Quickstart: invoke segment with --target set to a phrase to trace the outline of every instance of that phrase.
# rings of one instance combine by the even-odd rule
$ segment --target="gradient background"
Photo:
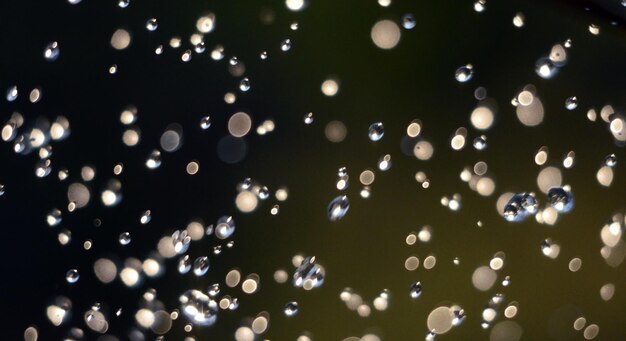
[[[261,276],[261,291],[252,296],[224,287],[222,292],[241,299],[238,311],[221,311],[216,326],[192,331],[201,340],[230,339],[243,318],[265,310],[272,314],[267,340],[292,340],[308,329],[316,340],[338,340],[372,330],[386,340],[423,339],[427,314],[441,303],[459,303],[469,316],[462,326],[439,338],[447,340],[488,340],[488,332],[480,329],[480,313],[491,296],[499,292],[520,303],[516,320],[524,330],[523,340],[582,340],[582,334],[571,327],[575,314],[559,313],[566,305],[600,326],[599,340],[618,340],[626,338],[624,265],[611,269],[600,256],[600,227],[615,213],[625,209],[624,150],[615,146],[604,121],[589,122],[584,114],[589,107],[623,106],[626,92],[626,34],[615,17],[599,10],[584,11],[582,3],[527,1],[489,1],[485,13],[474,13],[471,1],[394,1],[390,8],[382,8],[374,1],[312,1],[304,12],[290,13],[281,1],[204,2],[200,1],[134,1],[123,11],[113,2],[85,0],[75,7],[63,1],[3,1],[1,5],[0,90],[16,84],[21,91],[18,101],[0,103],[0,118],[19,110],[27,120],[64,114],[71,121],[71,138],[54,146],[53,173],[43,180],[34,176],[35,154],[24,157],[13,154],[10,144],[0,144],[0,181],[8,190],[0,199],[0,222],[4,243],[0,250],[1,339],[17,340],[30,324],[38,326],[42,340],[59,339],[71,325],[85,328],[87,341],[98,337],[84,326],[82,313],[97,301],[111,309],[110,333],[124,338],[145,288],[155,288],[168,309],[178,308],[177,297],[188,288],[203,289],[222,278],[233,267]],[[236,216],[235,247],[211,258],[211,268],[205,277],[181,276],[175,270],[175,260],[166,261],[167,274],[128,290],[119,280],[110,285],[100,284],[90,267],[101,256],[144,259],[160,239],[197,217],[210,224],[223,214]],[[544,144],[550,147],[550,163],[558,166],[568,150],[576,151],[576,166],[563,172],[564,182],[572,185],[577,207],[551,228],[530,220],[519,224],[507,224],[494,209],[498,194],[507,191],[537,191],[534,152]],[[240,163],[228,166],[217,157],[215,145],[227,132],[226,123],[232,112],[248,111],[256,124],[273,117],[278,128],[267,136],[247,135],[248,156]],[[461,152],[451,151],[448,140],[457,127],[468,126],[470,139],[478,135],[468,121],[476,102],[472,92],[482,85],[499,104],[496,124],[487,132],[489,147],[481,153],[468,146]],[[59,229],[45,225],[46,211],[67,206],[66,189],[86,163],[97,168],[90,206],[64,215],[62,227],[72,230],[72,244],[62,248],[55,239]],[[250,176],[274,190],[287,185],[290,194],[277,217],[269,214],[273,199],[248,216],[234,209],[235,184]],[[274,283],[271,276],[277,268],[291,269],[291,257],[297,253],[315,255],[328,272],[324,286],[309,292]],[[521,126],[509,100],[528,83],[535,85],[546,109],[545,123],[535,129]],[[407,11],[416,16],[417,28],[403,33],[399,46],[388,52],[374,47],[368,34],[375,21],[387,18],[398,22]],[[498,275],[511,275],[513,284],[483,293],[473,288],[470,276],[476,267],[486,264],[496,251],[506,252],[505,268]],[[177,153],[163,155],[163,166],[148,172],[143,162],[168,124],[176,122],[184,127],[184,145]],[[407,124],[417,117],[425,124],[421,133],[435,145],[434,158],[425,163],[402,154],[399,145]],[[389,309],[364,318],[347,309],[337,296],[348,285],[370,302],[385,287],[393,293]],[[217,14],[217,29],[206,36],[207,51],[184,64],[179,60],[198,17],[209,10]],[[495,195],[485,198],[471,191],[457,176],[464,166],[486,160],[498,186]],[[553,80],[541,80],[534,72],[535,61],[567,37],[573,40],[568,63]],[[338,194],[334,186],[336,170],[347,165],[351,177],[349,214],[338,223],[330,223],[325,214],[327,203]],[[253,88],[230,106],[223,102],[224,92],[237,90],[238,79],[227,74],[226,59],[234,54],[245,63]],[[130,103],[138,108],[142,142],[134,149],[122,145],[119,112]],[[369,200],[359,198],[358,174],[388,152],[394,156],[391,171],[378,173]],[[97,199],[117,162],[123,162],[123,201],[115,208],[103,207]],[[45,316],[45,307],[57,293],[73,299],[74,317],[65,327],[53,328]],[[612,187],[603,189],[594,177],[606,154],[615,153],[619,159]],[[347,140],[334,145],[324,138],[324,125],[331,120],[342,120],[348,128]],[[405,271],[405,257],[437,255],[437,266],[432,270]],[[109,46],[110,36],[120,26],[134,33],[131,48],[117,52]],[[406,246],[404,237],[427,223],[435,229],[431,243]],[[541,255],[539,243],[548,236],[561,243],[561,255],[554,261]],[[339,94],[331,99],[322,95],[319,84],[330,75],[337,75],[341,83]],[[454,69],[470,62],[477,70],[472,81],[461,85],[454,80]],[[183,37],[183,48],[156,56],[153,49],[175,35]],[[459,192],[463,198],[463,208],[455,213],[439,204],[440,197]],[[60,42],[61,58],[50,64],[42,56],[45,45],[54,39]],[[367,139],[367,126],[381,120],[386,128],[384,140],[374,143]],[[208,237],[190,247],[192,257],[208,254],[216,241]],[[616,295],[608,303],[600,299],[599,288],[608,281],[616,284]],[[282,316],[282,306],[293,299],[299,302],[300,314],[289,319]],[[425,293],[416,301],[408,299],[408,285],[421,280]],[[215,44],[225,45],[227,58],[216,63],[208,55]],[[432,185],[425,191],[413,180],[418,169],[427,173]],[[80,269],[81,280],[70,287],[63,278],[70,267]],[[184,320],[178,319],[166,339],[182,340]],[[41,85],[43,99],[35,105],[27,101],[28,90]],[[185,165],[194,158],[200,162],[200,172],[193,177],[185,174]],[[583,259],[582,271],[570,273],[566,265],[575,255]],[[128,230],[134,238],[128,248],[117,245],[117,235]],[[564,110],[564,99],[574,95],[581,100],[578,110]],[[154,214],[150,225],[138,225],[139,213],[150,208]],[[526,25],[518,30],[510,22],[517,11],[525,13]],[[210,113],[214,123],[208,131],[199,129],[199,118]],[[60,183],[55,174],[61,166],[70,169],[70,179]],[[154,33],[144,29],[146,19],[158,17],[159,27]],[[276,17],[271,25],[261,23],[260,12],[270,10]],[[279,42],[288,37],[294,42],[290,52],[280,53]],[[314,111],[316,121],[310,127],[301,123],[304,113]],[[590,22],[601,26],[598,37],[587,32]],[[91,251],[81,249],[85,239],[95,240]],[[298,32],[288,30],[294,19],[301,23]],[[118,74],[108,75],[108,66],[118,64]],[[257,57],[263,49],[271,55],[265,62]],[[119,306],[125,310],[119,319],[112,314]],[[92,226],[96,217],[103,221],[101,228]],[[457,255],[462,261],[458,267],[451,263]]]

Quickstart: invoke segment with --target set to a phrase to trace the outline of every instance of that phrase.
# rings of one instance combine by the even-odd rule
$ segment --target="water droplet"
[[[161,163],[161,152],[158,150],[153,150],[148,157],[145,164],[150,169],[155,169],[160,167]]]
[[[58,42],[54,41],[52,42],[51,42],[47,45],[46,46],[44,50],[44,57],[47,61],[51,62],[57,60],[59,56],[60,52]]]
[[[215,283],[208,287],[207,291],[210,297],[216,297],[220,292],[220,287],[219,283]]]
[[[131,236],[129,232],[124,232],[119,235],[118,242],[122,245],[128,245],[131,241]]]
[[[205,275],[208,271],[210,266],[210,262],[207,256],[201,256],[196,258],[193,264],[193,274],[199,277]]]
[[[5,193],[5,186],[2,184],[0,184],[0,196],[4,195]]]
[[[312,112],[308,112],[310,113],[305,114],[304,119],[304,123],[308,125],[313,123],[314,121],[314,117]]]
[[[211,117],[209,116],[204,116],[206,117],[202,117],[200,121],[200,125],[201,129],[205,130],[209,128],[211,125]]]
[[[371,141],[378,141],[383,138],[384,134],[384,127],[382,123],[381,122],[377,122],[370,125],[368,131],[368,136]]]
[[[61,223],[62,219],[62,212],[59,210],[55,208],[50,211],[47,215],[46,220],[49,226],[55,226]]]
[[[294,301],[287,303],[284,308],[284,314],[289,317],[296,315],[298,312],[298,303]]]
[[[328,218],[332,221],[337,221],[343,218],[349,209],[349,202],[347,196],[338,196],[332,200],[328,206],[327,212],[328,214]]]
[[[260,54],[260,59],[262,60],[266,60],[268,58],[268,54],[267,51],[262,51]]]
[[[513,23],[516,27],[520,28],[524,26],[524,22],[525,18],[523,13],[519,12],[518,12],[513,19]]]
[[[421,296],[422,292],[422,286],[420,282],[415,282],[410,285],[410,289],[409,294],[411,298],[415,299]]]
[[[476,150],[482,150],[486,149],[487,145],[487,137],[484,135],[483,135],[476,137],[473,141],[473,145]]]
[[[189,255],[185,255],[179,259],[177,266],[177,269],[180,274],[184,274],[188,273],[191,269],[192,264]]]
[[[384,171],[385,171],[389,170],[392,164],[391,159],[391,155],[389,154],[387,154],[383,156],[378,160],[378,166],[379,170]]]
[[[234,233],[235,229],[235,222],[231,216],[221,216],[217,221],[215,229],[215,236],[220,239],[226,239],[230,237]]]
[[[245,78],[244,78],[240,81],[239,88],[242,92],[247,92],[250,88],[250,81],[247,77]]]
[[[71,284],[76,283],[79,279],[79,274],[78,270],[74,269],[71,269],[67,271],[66,276],[66,281]]]
[[[194,45],[194,50],[197,54],[201,54],[205,52],[206,48],[205,43],[204,41],[201,41]]]
[[[191,241],[191,237],[189,236],[188,235],[186,230],[176,230],[172,235],[172,241],[174,249],[174,250],[177,254],[181,254],[187,251],[189,247]]]
[[[290,39],[284,39],[280,44],[280,49],[284,52],[288,51],[291,49],[292,45],[292,43]]]
[[[195,325],[206,326],[212,325],[217,320],[218,307],[217,303],[208,296],[197,290],[187,290],[184,294],[179,297],[179,301],[181,304],[181,310],[183,314],[189,321]]]
[[[567,110],[573,110],[577,108],[578,104],[578,100],[576,96],[572,96],[574,97],[570,97],[565,100],[565,106]]]
[[[413,29],[416,25],[416,21],[413,15],[409,13],[406,13],[402,18],[402,25],[405,29],[409,30]]]
[[[149,210],[147,210],[143,212],[140,217],[140,223],[145,225],[146,224],[150,222],[151,218],[151,211]]]
[[[130,2],[130,0],[118,0],[118,6],[121,8],[127,8],[129,6]]]
[[[472,79],[474,71],[473,72],[473,67],[471,64],[467,64],[467,65],[459,67],[456,71],[455,74],[455,78],[458,82],[463,83],[468,81]]]
[[[555,76],[558,71],[558,69],[550,59],[551,58],[545,57],[541,57],[536,63],[535,67],[535,71],[540,77],[545,79],[549,79]]]
[[[527,218],[528,216],[537,212],[538,203],[535,197],[534,193],[520,193],[514,195],[505,206],[503,214],[505,219],[512,222],[518,222],[523,220]]]
[[[609,167],[613,167],[616,165],[617,161],[616,155],[614,154],[610,154],[606,156],[604,160],[604,164]]]
[[[562,187],[553,187],[549,189],[547,194],[548,198],[549,204],[559,212],[564,213],[570,212],[574,205],[574,199],[572,193]]]
[[[323,284],[325,276],[325,272],[324,268],[320,265],[315,263],[316,261],[315,257],[305,257],[295,271],[293,277],[293,285],[296,287],[302,287],[306,290],[319,287]]]
[[[146,29],[149,31],[155,31],[158,27],[158,23],[156,18],[151,18],[147,20],[146,25]]]
[[[474,6],[474,10],[479,13],[484,11],[486,8],[486,0],[479,0],[475,2],[473,8]]]
[[[10,102],[14,101],[17,99],[18,95],[18,89],[16,85],[13,85],[7,89],[6,96],[6,100]]]

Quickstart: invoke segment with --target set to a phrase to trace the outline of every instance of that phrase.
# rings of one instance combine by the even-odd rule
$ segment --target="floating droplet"
[[[217,221],[215,229],[215,236],[220,239],[226,239],[230,237],[234,233],[235,229],[235,222],[231,216],[221,216]]]
[[[68,270],[65,277],[67,282],[71,284],[76,283],[79,279],[79,274],[78,270],[74,269],[69,269],[71,270]]]
[[[44,57],[47,61],[51,62],[57,60],[59,56],[60,52],[60,51],[58,43],[59,42],[53,41],[46,46],[44,50]]]
[[[316,261],[315,256],[311,257],[307,257],[302,260],[300,264],[295,271],[293,277],[293,285],[296,287],[302,287],[306,290],[319,287],[323,284],[325,276],[325,272],[324,268],[320,265],[315,263]]]
[[[296,315],[298,312],[298,303],[294,301],[287,303],[284,308],[284,314],[289,317]]]
[[[455,78],[458,82],[463,83],[468,81],[472,79],[474,71],[473,72],[473,67],[471,64],[467,64],[467,65],[459,67],[456,71],[455,74]]]
[[[416,282],[412,284],[411,283],[409,294],[411,298],[415,299],[422,295],[422,286],[420,282]]]
[[[570,212],[574,205],[574,199],[572,193],[562,187],[553,187],[549,189],[547,194],[548,198],[549,204],[559,212],[564,213]]]
[[[402,18],[402,25],[405,29],[409,30],[413,29],[416,25],[416,21],[413,15],[409,13],[406,13]]]
[[[131,236],[129,232],[124,232],[120,234],[118,238],[118,242],[122,245],[128,245],[131,241]]]
[[[613,167],[616,165],[617,161],[616,155],[614,154],[610,154],[605,157],[604,162],[605,166],[612,167]]]
[[[245,78],[244,78],[240,81],[239,88],[242,92],[247,92],[250,88],[250,81],[247,77]]]
[[[201,129],[205,130],[209,128],[211,125],[211,117],[209,116],[204,116],[206,117],[202,117],[200,121],[200,125]]]
[[[304,119],[304,123],[308,125],[313,123],[314,119],[313,113],[312,112],[308,112],[310,113],[305,114]]]
[[[555,76],[558,71],[558,69],[550,59],[546,57],[541,57],[536,63],[535,67],[535,71],[540,77],[545,79],[549,79]]]
[[[146,29],[149,31],[155,31],[158,27],[158,22],[156,18],[151,18],[147,20],[146,25]]]
[[[153,150],[148,157],[145,164],[150,169],[155,169],[160,167],[161,163],[161,152],[158,150]]]
[[[292,45],[292,43],[290,39],[284,39],[280,44],[280,49],[284,52],[288,51],[291,49]]]
[[[528,216],[537,212],[538,204],[536,199],[533,193],[521,193],[519,194],[515,194],[508,202],[505,206],[503,214],[505,219],[512,222],[518,222],[523,220],[527,218]]]
[[[487,146],[487,137],[484,135],[483,135],[476,137],[473,141],[473,145],[476,150],[484,150]]]
[[[565,106],[567,110],[573,110],[577,108],[578,104],[578,100],[576,96],[572,96],[574,97],[570,97],[565,100]]]
[[[205,275],[208,271],[210,266],[210,262],[207,256],[201,256],[196,258],[193,264],[193,274],[199,277]]]
[[[377,122],[370,125],[368,131],[368,136],[371,141],[379,141],[384,135],[384,127],[382,123],[381,122]]]
[[[208,296],[197,290],[189,290],[179,297],[179,301],[181,304],[181,310],[183,314],[189,321],[195,325],[206,326],[212,325],[217,320],[218,307],[217,303]]]
[[[347,196],[336,196],[330,203],[327,210],[328,218],[332,221],[337,221],[343,218],[349,209],[349,201]]]

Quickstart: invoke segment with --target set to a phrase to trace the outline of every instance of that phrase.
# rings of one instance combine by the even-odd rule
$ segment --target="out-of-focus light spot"
[[[123,29],[117,29],[113,34],[110,41],[112,47],[117,50],[121,50],[125,49],[130,45],[131,41],[131,36],[129,32],[127,30]]]
[[[423,161],[429,160],[432,156],[434,152],[434,150],[433,146],[430,142],[423,140],[424,141],[419,141],[415,146],[413,150],[415,157]]]
[[[117,276],[117,267],[114,262],[108,259],[104,258],[100,258],[94,262],[93,268],[95,275],[102,283],[107,284],[113,281]]]
[[[561,172],[558,168],[550,166],[551,167],[546,167],[542,169],[539,173],[537,177],[537,185],[542,192],[547,194],[548,190],[552,187],[560,187],[562,184],[562,176]]]
[[[414,256],[409,256],[405,261],[405,269],[409,271],[413,271],[417,269],[419,266],[419,260],[418,258]]]
[[[596,174],[596,178],[599,184],[605,187],[608,187],[612,185],[614,174],[613,175],[613,170],[611,167],[607,166],[603,166],[598,170]]]
[[[484,291],[488,291],[494,284],[496,282],[497,276],[496,272],[487,266],[481,266],[474,271],[472,277],[472,283],[477,290]]]
[[[371,30],[371,38],[376,46],[382,49],[391,49],[395,47],[400,41],[401,33],[399,26],[394,22],[390,20],[381,20],[374,25]]]
[[[208,14],[199,18],[196,23],[196,28],[199,32],[204,33],[208,33],[214,30],[215,24],[215,15],[212,13],[208,13]]]
[[[231,116],[228,122],[228,129],[230,134],[235,137],[242,137],[246,135],[251,129],[252,121],[249,115],[243,112],[237,112]]]
[[[251,212],[255,210],[258,204],[258,197],[253,192],[249,191],[241,191],[237,196],[235,200],[236,207],[243,213],[247,213]]]
[[[286,0],[285,3],[288,9],[292,11],[299,11],[303,10],[306,4],[305,0]]]
[[[343,122],[339,121],[331,121],[326,125],[325,130],[325,135],[327,139],[331,142],[336,143],[342,142],[345,138],[347,134],[347,129]]]
[[[324,95],[330,97],[334,96],[338,93],[339,89],[339,84],[338,80],[331,78],[324,80],[321,86],[321,90]]]
[[[493,110],[486,106],[479,106],[475,108],[471,114],[470,119],[471,122],[474,127],[479,130],[484,130],[489,129],[492,125],[494,121],[494,114]]]

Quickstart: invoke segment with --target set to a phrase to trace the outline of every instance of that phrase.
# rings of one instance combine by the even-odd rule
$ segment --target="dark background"
[[[0,228],[3,234],[0,291],[1,339],[18,340],[27,326],[36,325],[43,340],[58,339],[72,326],[84,328],[87,340],[98,338],[83,323],[82,314],[96,301],[110,308],[110,333],[125,339],[142,293],[152,287],[170,310],[178,307],[177,297],[186,290],[220,282],[232,267],[261,275],[261,291],[247,296],[238,289],[222,289],[242,302],[237,312],[221,311],[216,325],[191,332],[201,339],[230,339],[243,318],[265,310],[272,314],[267,340],[293,340],[306,329],[318,340],[336,340],[373,330],[386,340],[422,339],[428,313],[443,302],[459,303],[469,315],[464,324],[439,338],[449,340],[489,339],[480,326],[480,311],[491,296],[498,292],[520,303],[516,321],[524,328],[523,340],[582,339],[582,333],[554,326],[554,311],[571,304],[590,322],[600,325],[600,340],[625,339],[626,300],[623,267],[609,268],[600,255],[599,230],[611,215],[625,208],[624,150],[615,145],[604,121],[589,122],[584,114],[589,107],[624,106],[626,46],[622,20],[626,8],[606,9],[582,2],[489,1],[485,13],[475,13],[471,1],[394,1],[388,9],[372,1],[312,1],[304,12],[290,13],[281,1],[134,1],[124,10],[111,1],[84,0],[75,7],[64,1],[23,0],[0,3],[0,90],[16,84],[21,91],[17,101],[0,103],[0,117],[7,120],[13,111],[20,111],[27,121],[64,114],[71,122],[71,138],[53,145],[53,174],[43,179],[34,176],[36,155],[16,156],[10,144],[0,144],[0,180],[8,192],[0,198]],[[146,280],[140,288],[128,289],[119,280],[104,286],[93,276],[92,263],[100,257],[145,259],[161,237],[199,217],[210,224],[223,214],[234,215],[237,225],[234,248],[212,258],[211,268],[205,277],[181,276],[175,270],[175,260],[166,261],[167,273],[159,278]],[[576,151],[576,166],[563,172],[565,182],[573,186],[577,207],[551,228],[532,221],[509,225],[494,210],[498,194],[507,191],[537,191],[534,152],[544,144],[550,147],[550,164],[557,165],[569,150]],[[489,147],[481,153],[468,146],[462,152],[451,152],[448,139],[457,127],[468,126],[471,138],[479,134],[470,127],[469,115],[476,103],[472,91],[482,85],[499,104],[496,125],[487,132]],[[232,112],[249,111],[255,124],[272,117],[278,129],[266,136],[248,135],[246,160],[231,166],[218,159],[215,145],[227,132],[226,123]],[[90,206],[64,215],[61,227],[72,231],[72,242],[64,248],[57,243],[58,228],[45,225],[45,214],[53,207],[65,209],[67,184],[79,180],[82,165],[93,165],[97,171]],[[235,184],[250,176],[274,190],[287,185],[290,194],[277,217],[269,214],[272,198],[251,215],[239,214],[234,207]],[[274,283],[271,276],[277,268],[291,269],[291,257],[297,253],[315,255],[328,272],[325,285],[310,292]],[[535,85],[547,111],[544,123],[535,129],[521,126],[509,100],[528,83]],[[373,24],[384,17],[398,22],[407,11],[414,14],[418,25],[411,31],[403,30],[400,44],[389,52],[374,47],[368,34]],[[473,288],[470,275],[477,266],[486,264],[496,251],[506,251],[506,266],[499,274],[512,276],[512,286],[482,293]],[[418,117],[424,124],[423,133],[435,146],[435,158],[425,163],[403,155],[398,145],[408,123]],[[393,293],[389,310],[363,318],[346,308],[337,295],[348,285],[370,302],[385,287]],[[162,167],[148,172],[143,163],[166,126],[175,122],[184,127],[184,146],[174,154],[164,154]],[[470,191],[457,177],[464,166],[485,160],[498,185],[494,195],[486,198]],[[569,62],[553,80],[540,79],[534,72],[535,60],[569,37],[573,41]],[[325,217],[326,204],[337,194],[334,184],[337,168],[347,165],[351,177],[349,214],[336,224]],[[207,51],[184,64],[179,60],[198,17],[209,11],[217,14],[216,30],[205,37]],[[391,171],[377,173],[370,200],[359,198],[358,174],[388,152],[394,157]],[[124,147],[119,114],[129,103],[137,107],[142,139],[138,147]],[[117,162],[124,163],[122,203],[114,208],[104,207],[98,199]],[[54,329],[45,316],[45,308],[56,294],[72,298],[74,314],[70,323]],[[228,75],[227,59],[235,54],[244,63],[253,88],[245,95],[237,91],[238,79]],[[611,188],[602,188],[594,177],[606,154],[615,153],[619,161]],[[432,253],[439,259],[435,269],[406,272],[403,260],[412,253],[422,258]],[[336,145],[324,139],[324,125],[331,120],[342,120],[349,130],[345,141]],[[403,242],[407,234],[427,224],[435,229],[432,242],[409,247]],[[133,32],[132,46],[122,52],[110,48],[110,35],[121,26]],[[554,262],[541,254],[539,244],[546,236],[561,242],[561,255]],[[331,74],[340,77],[340,94],[330,99],[322,95],[319,84]],[[454,80],[454,69],[471,62],[477,71],[471,81],[461,85]],[[463,209],[454,213],[439,203],[440,197],[459,192],[463,197]],[[367,126],[381,120],[387,128],[383,140],[375,144],[367,139]],[[208,237],[190,247],[191,256],[209,254],[216,240]],[[58,61],[44,61],[43,48],[55,39],[62,48]],[[418,280],[425,285],[424,295],[415,301],[408,300],[408,284]],[[282,313],[282,306],[292,299],[300,303],[300,314],[287,320]],[[600,300],[599,289],[607,281],[616,284],[616,294],[610,302]],[[426,191],[413,180],[418,169],[427,172],[432,186]],[[224,44],[227,58],[217,63],[208,56],[214,45]],[[69,268],[79,268],[81,280],[69,286],[63,277]],[[185,165],[194,158],[200,162],[200,172],[193,177],[185,174]],[[578,110],[564,110],[564,99],[574,94],[581,100]],[[34,105],[27,101],[29,90],[40,85],[43,99]],[[582,271],[570,273],[566,265],[576,255],[583,259]],[[134,241],[126,248],[117,243],[118,234],[130,230]],[[526,25],[520,30],[510,23],[517,11],[524,12]],[[183,47],[175,51],[166,45],[174,34],[183,37]],[[154,213],[151,224],[139,225],[139,214],[148,208]],[[183,339],[181,317],[166,338]],[[198,120],[209,113],[214,121],[210,130],[200,130]],[[144,24],[151,16],[159,19],[159,29],[148,33]],[[276,21],[268,25],[261,23],[260,12],[273,11]],[[70,170],[70,179],[60,183],[55,173],[63,166]],[[223,97],[228,90],[238,93],[235,105],[224,104]],[[285,54],[278,47],[284,38],[293,40],[293,48]],[[315,112],[315,123],[306,127],[301,120],[306,112]],[[592,22],[602,27],[600,35],[592,36],[587,29]],[[81,249],[86,238],[95,241],[91,251]],[[158,44],[167,46],[162,56],[153,54]],[[271,55],[265,62],[257,57],[264,49]],[[117,75],[107,74],[111,64],[118,64]],[[288,28],[294,20],[301,25],[297,32]],[[120,318],[112,314],[119,306],[125,310]],[[458,255],[462,265],[451,264]]]

